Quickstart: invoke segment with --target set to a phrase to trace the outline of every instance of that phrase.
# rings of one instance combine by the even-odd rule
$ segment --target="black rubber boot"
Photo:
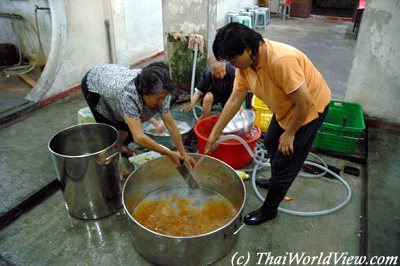
[[[255,182],[256,182],[256,185],[262,188],[269,189],[270,185],[270,179],[266,179],[262,178],[261,180],[261,178],[257,178]]]
[[[268,192],[267,196],[261,208],[247,214],[244,218],[244,222],[248,225],[258,225],[273,219],[277,216],[278,210],[277,210],[280,203],[283,199],[286,194],[287,189],[283,189],[276,186],[270,184],[270,188]]]

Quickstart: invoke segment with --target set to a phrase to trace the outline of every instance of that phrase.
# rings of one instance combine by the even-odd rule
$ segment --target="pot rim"
[[[241,111],[243,116],[245,117],[246,122],[252,121],[248,124],[246,129],[249,130],[250,130],[254,127],[254,123],[255,117],[256,116],[254,111],[250,109],[243,109],[245,110]],[[235,117],[237,117],[240,111],[235,114],[235,115],[228,123],[226,127],[220,132],[223,134],[237,134],[246,130],[244,128],[240,129],[232,130],[234,131],[229,131],[227,128],[231,122],[235,119],[238,119]],[[246,120],[246,115],[247,113],[249,117]],[[251,124],[251,128],[250,126]]]
[[[51,153],[61,157],[74,159],[75,158],[83,158],[88,157],[102,153],[109,149],[111,147],[118,143],[118,130],[114,127],[104,123],[85,123],[83,124],[79,124],[68,127],[61,130],[56,133],[52,136],[48,142],[48,148]],[[78,127],[90,126],[91,125],[96,125],[105,126],[111,128],[116,134],[116,140],[110,145],[101,150],[95,152],[82,155],[67,155],[58,153],[54,151],[51,147],[51,143],[56,136],[64,132],[73,128]]]
[[[175,236],[163,234],[154,231],[144,226],[133,218],[133,217],[128,210],[124,199],[126,186],[132,175],[138,168],[133,171],[125,181],[122,191],[122,202],[125,213],[129,216],[129,218],[133,221],[139,226],[146,231],[154,234],[158,236],[164,237],[172,239],[190,239],[204,237],[211,235],[215,233],[224,229],[232,224],[238,217],[242,213],[244,206],[246,202],[247,194],[244,182],[243,181],[237,173],[231,166],[220,160],[216,158],[210,156],[204,155],[206,156],[216,160],[228,167],[233,171],[234,171],[237,177],[241,182],[244,193],[243,197],[243,201],[239,209],[234,217],[228,222],[224,225],[214,230],[200,235],[188,236]],[[197,154],[195,155],[199,155],[201,154]],[[161,156],[164,157],[165,155]]]
[[[147,131],[144,131],[145,134],[155,137],[159,137],[170,138],[172,137],[170,135],[164,136],[157,135]],[[189,133],[194,130],[193,129],[193,128],[190,129],[184,132],[181,132],[180,135],[184,135]]]
[[[194,125],[196,124],[196,122],[194,119],[193,122],[194,123],[190,123],[186,121],[182,121],[187,123],[190,127],[190,129],[184,132],[181,132],[180,135],[182,135],[189,134],[187,133],[193,132]],[[172,116],[179,114],[186,115],[186,112],[175,110],[171,110],[169,111]],[[144,133],[151,136],[161,138],[159,137],[170,138],[170,135],[166,136],[161,136],[156,134],[152,134],[152,133],[147,131],[145,132],[144,130]],[[150,122],[146,121],[142,123],[142,128],[143,126],[143,124],[148,123]],[[175,119],[174,117],[174,120],[178,120],[180,119]],[[194,117],[191,118],[195,119]],[[187,115],[190,116],[190,114]],[[194,124],[192,125],[190,124]]]

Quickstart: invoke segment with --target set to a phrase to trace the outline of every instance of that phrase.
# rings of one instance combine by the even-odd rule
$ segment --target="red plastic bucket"
[[[242,143],[236,140],[231,139],[219,143],[216,149],[208,154],[208,155],[221,160],[229,165],[235,169],[239,169],[244,167],[251,163],[252,158]],[[200,154],[204,154],[206,142],[214,126],[219,118],[218,116],[213,116],[197,121],[194,127],[194,131],[197,137],[198,143],[198,149]],[[260,129],[255,125],[250,132],[245,135],[241,136],[246,142],[248,144],[252,151],[255,151],[256,143],[260,139],[261,135]]]

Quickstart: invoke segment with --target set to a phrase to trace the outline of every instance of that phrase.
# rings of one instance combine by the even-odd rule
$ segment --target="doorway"
[[[312,0],[312,11],[311,13],[315,15],[325,16],[340,17],[347,17],[351,18],[352,17],[358,0]]]

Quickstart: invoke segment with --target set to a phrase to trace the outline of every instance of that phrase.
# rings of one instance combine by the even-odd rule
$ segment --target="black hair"
[[[169,74],[168,68],[164,63],[160,62],[155,62],[143,68],[141,72],[137,76],[134,80],[134,83],[139,94],[144,95],[151,95],[164,90],[170,93],[174,90],[174,83],[172,79]]]
[[[250,48],[252,52],[252,56],[258,55],[259,43],[264,41],[262,35],[259,33],[242,24],[235,22],[233,22],[226,25],[218,31],[212,46],[213,52],[218,61],[229,60],[237,56],[242,54],[246,48]]]

